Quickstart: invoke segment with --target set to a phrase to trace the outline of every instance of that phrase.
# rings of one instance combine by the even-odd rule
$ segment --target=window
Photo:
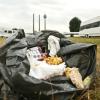
[[[12,31],[10,30],[8,30],[8,33],[12,33]]]
[[[4,30],[5,33],[7,33],[7,30]]]
[[[81,25],[80,30],[87,29],[91,28],[98,27],[100,26],[100,21],[96,22],[82,26]]]

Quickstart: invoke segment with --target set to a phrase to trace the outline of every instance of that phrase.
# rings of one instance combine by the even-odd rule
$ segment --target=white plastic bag
[[[50,55],[51,56],[55,56],[60,49],[60,44],[59,43],[60,39],[52,35],[51,34],[48,38],[48,50],[50,50],[49,56]]]
[[[26,54],[28,59],[30,63],[30,70],[29,75],[34,77],[38,79],[47,79],[51,77],[59,75],[63,75],[64,71],[65,71],[65,67],[66,67],[65,63],[62,63],[58,65],[50,65],[48,64],[44,61],[38,61],[38,60],[34,58],[32,54],[29,53],[31,52],[27,52]]]
[[[32,56],[33,58],[37,59],[37,60],[42,58],[41,49],[40,47],[35,47],[31,48],[27,50],[27,54],[28,56]]]
[[[44,61],[35,61],[37,62],[34,61],[35,64],[32,65],[30,69],[29,75],[34,77],[38,79],[48,79],[48,78],[60,75],[63,75],[65,68],[65,63],[64,63],[57,65],[50,65],[48,64]]]

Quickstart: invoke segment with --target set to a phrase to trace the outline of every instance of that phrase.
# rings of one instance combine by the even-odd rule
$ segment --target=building
[[[8,37],[12,35],[12,34],[16,32],[16,29],[4,28],[0,28],[0,37]]]
[[[81,23],[80,30],[80,36],[91,37],[93,37],[100,36],[100,16],[94,18]]]
[[[79,37],[79,32],[64,32],[63,34],[67,37]]]

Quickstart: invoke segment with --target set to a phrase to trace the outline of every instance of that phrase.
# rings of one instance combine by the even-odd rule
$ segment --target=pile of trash
[[[54,31],[49,32],[45,32],[37,35],[34,35],[30,37],[25,37],[25,36],[22,30],[19,30],[18,32],[14,34],[6,40],[6,42],[1,46],[0,51],[0,70],[1,78],[0,80],[4,80],[4,83],[0,84],[0,86],[1,94],[4,89],[5,84],[10,88],[6,90],[14,93],[18,95],[18,94],[24,97],[36,98],[41,95],[43,95],[49,97],[53,95],[56,96],[54,95],[67,96],[66,100],[70,97],[69,93],[73,95],[73,93],[82,91],[88,89],[93,81],[95,76],[96,56],[96,45],[92,44],[78,43],[74,43],[67,39],[65,36],[58,32],[52,32]],[[60,99],[58,100],[64,100],[62,99],[58,98]]]

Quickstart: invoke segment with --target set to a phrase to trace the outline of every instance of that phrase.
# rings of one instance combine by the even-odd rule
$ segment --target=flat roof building
[[[100,16],[98,16],[96,17],[86,21],[82,22],[80,28],[80,37],[81,35],[86,36],[100,36]]]

